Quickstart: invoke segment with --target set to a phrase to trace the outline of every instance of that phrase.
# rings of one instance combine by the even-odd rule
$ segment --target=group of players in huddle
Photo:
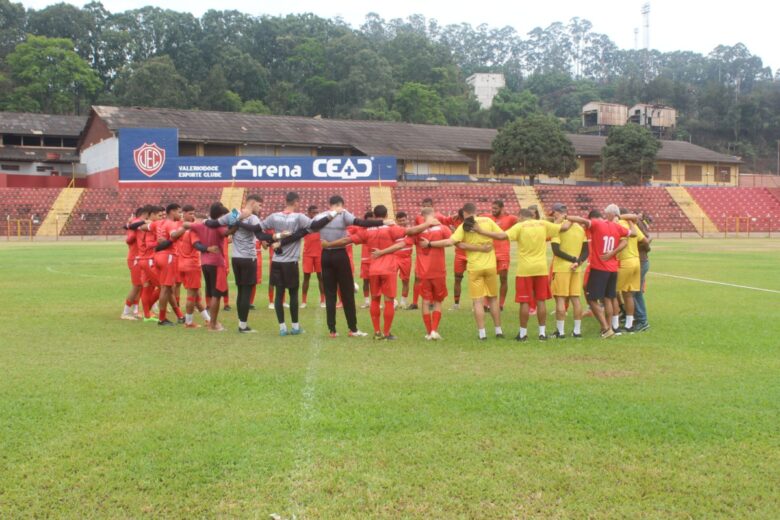
[[[358,329],[352,244],[362,245],[360,270],[365,300],[362,308],[369,308],[375,340],[395,340],[392,325],[397,306],[421,310],[427,340],[439,340],[443,301],[448,297],[445,248],[454,247],[454,310],[460,305],[462,279],[466,276],[479,340],[486,340],[486,314],[491,315],[496,338],[504,338],[500,317],[507,297],[511,242],[516,242],[515,301],[520,304],[518,341],[527,341],[530,315],[537,315],[540,340],[546,340],[547,299],[555,298],[556,329],[551,337],[565,339],[565,317],[571,306],[574,322],[572,337],[581,338],[583,310],[580,299],[583,292],[604,338],[649,329],[643,292],[649,246],[647,220],[611,205],[584,218],[568,214],[565,206],[555,203],[546,219],[533,207],[522,209],[517,216],[506,213],[502,200],[493,202],[490,214],[479,215],[474,203],[466,203],[456,215],[446,216],[434,210],[432,199],[423,199],[421,212],[413,219],[402,211],[389,220],[387,207],[379,205],[359,219],[345,208],[343,197],[332,195],[326,212],[309,205],[305,214],[299,210],[300,197],[292,191],[285,196],[286,209],[261,218],[263,198],[250,194],[243,210],[230,210],[218,202],[210,205],[208,219],[197,219],[194,206],[140,207],[126,226],[131,287],[121,319],[156,322],[161,326],[175,326],[168,318],[169,309],[186,328],[200,328],[193,318],[197,310],[211,332],[225,331],[218,319],[220,308],[228,308],[228,274],[232,270],[237,290],[235,302],[240,333],[255,333],[248,323],[258,284],[262,279],[262,251],[267,248],[270,257],[269,306],[275,310],[281,336],[302,334],[298,309],[306,306],[311,276],[316,275],[331,337],[337,337],[336,312],[342,307],[350,337],[369,336]],[[301,255],[304,276],[302,305],[298,299]],[[553,264],[547,262],[547,243],[552,247]],[[181,309],[181,286],[186,290],[186,303]],[[399,274],[402,281],[401,300],[397,300]],[[287,326],[285,309],[289,309],[291,326]],[[412,286],[412,303],[406,302]],[[232,256],[227,254],[232,241]]]

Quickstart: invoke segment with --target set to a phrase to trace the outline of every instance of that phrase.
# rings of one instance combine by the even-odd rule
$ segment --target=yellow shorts
[[[577,297],[582,294],[583,286],[583,277],[581,271],[569,271],[565,272],[553,272],[551,279],[551,292],[554,297]]]
[[[641,269],[639,261],[633,262],[633,261],[629,263],[621,262],[618,272],[617,281],[617,290],[620,292],[635,292],[641,290]]]
[[[485,297],[494,297],[498,295],[498,277],[496,268],[486,269],[468,272],[469,290],[470,299],[477,299]]]

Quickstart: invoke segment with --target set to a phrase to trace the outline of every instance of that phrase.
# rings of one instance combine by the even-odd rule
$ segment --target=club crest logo
[[[165,163],[166,154],[165,149],[161,148],[154,143],[151,144],[145,143],[133,151],[133,155],[135,166],[145,175],[151,178],[161,170]]]

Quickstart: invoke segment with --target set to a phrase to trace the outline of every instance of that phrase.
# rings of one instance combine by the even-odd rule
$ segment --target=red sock
[[[159,321],[163,321],[166,320],[167,316],[167,309],[166,307],[162,307],[160,308],[159,317]]]
[[[375,332],[380,332],[380,312],[381,298],[372,298],[370,308],[370,312],[372,323],[374,327]]]
[[[255,284],[252,288],[250,296],[250,305],[253,305],[254,303],[255,298],[256,294],[256,286]]]
[[[184,316],[179,305],[178,304],[173,307],[174,312],[179,319],[183,318]]]
[[[438,311],[433,311],[432,314],[432,331],[438,331],[438,329],[442,314]]]
[[[306,293],[305,292],[302,296],[302,303],[307,303],[307,298],[308,294]]]
[[[414,305],[418,305],[418,301],[420,297],[420,284],[419,280],[415,279],[415,282],[413,288],[413,303]]]
[[[268,293],[268,299],[269,303],[274,303],[274,287],[270,285],[269,284]]]
[[[153,286],[152,293],[151,306],[158,302],[160,294],[160,288],[159,286],[155,286],[154,288]]]
[[[229,305],[229,295],[226,294],[223,298],[223,302],[225,306]]]
[[[433,329],[432,328],[431,314],[427,313],[426,313],[422,315],[423,321],[424,322],[427,333],[430,334]]]
[[[125,300],[125,305],[132,308],[133,302],[128,299]]]
[[[142,292],[139,292],[139,294],[133,302],[133,305],[138,305],[140,301]]]
[[[151,299],[153,290],[151,287],[143,287],[141,292],[141,296],[144,318],[151,318],[151,311],[153,304]]]
[[[393,300],[386,300],[384,308],[384,333],[386,336],[390,334],[391,329],[394,316],[395,313]]]
[[[325,301],[325,299],[324,294],[321,294],[320,297],[320,303],[324,303]]]

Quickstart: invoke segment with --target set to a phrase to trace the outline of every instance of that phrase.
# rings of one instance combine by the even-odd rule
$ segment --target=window
[[[214,144],[205,144],[204,147],[204,156],[236,156],[237,154],[236,145]]]
[[[730,183],[731,175],[731,168],[727,166],[716,166],[715,171],[715,182]]]
[[[41,146],[41,140],[42,142],[41,136],[23,136],[22,139],[22,145],[25,146]]]
[[[78,142],[78,138],[67,138],[67,137],[62,139],[62,146],[65,147],[69,148],[73,148],[77,147]]]
[[[672,181],[672,164],[667,164],[661,163],[657,165],[657,171],[654,176],[653,175],[654,180],[661,181]]]
[[[52,171],[54,167],[50,166],[37,166],[36,169],[37,172],[43,172]]]
[[[316,150],[317,156],[323,157],[334,156],[345,156],[345,150],[338,148],[327,148],[323,147]]]
[[[62,147],[62,138],[58,137],[43,136],[43,145],[47,147]]]
[[[702,165],[685,165],[685,176],[684,180],[687,182],[702,182]]]
[[[595,166],[598,161],[597,159],[584,159],[585,178],[598,178],[599,176],[595,171]]]
[[[3,145],[14,145],[18,146],[22,144],[22,139],[20,135],[9,134],[5,134],[3,137]]]
[[[179,142],[179,156],[197,156],[197,143],[191,142]]]
[[[7,171],[20,171],[20,165],[8,164],[0,164],[0,170]]]

